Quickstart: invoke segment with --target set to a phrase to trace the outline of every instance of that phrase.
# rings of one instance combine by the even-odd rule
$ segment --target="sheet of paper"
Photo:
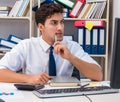
[[[108,81],[102,81],[100,82],[92,82],[91,81],[90,86],[110,86],[110,82]]]
[[[3,99],[11,99],[20,98],[24,98],[24,97],[21,91],[17,90],[14,86],[13,84],[9,83],[0,83],[0,98]]]

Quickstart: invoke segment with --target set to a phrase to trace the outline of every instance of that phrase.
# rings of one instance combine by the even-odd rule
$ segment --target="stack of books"
[[[9,13],[12,8],[8,6],[0,6],[0,17],[3,17],[8,16]]]
[[[4,52],[3,53],[8,51],[18,44],[22,39],[23,41],[23,39],[17,36],[10,34],[8,38],[6,39],[0,38],[0,52]]]
[[[67,17],[75,18],[90,19],[99,19],[103,17],[101,16],[103,16],[106,5],[107,0],[75,0],[77,1],[69,0],[45,0],[41,1],[41,4],[48,3],[57,3],[63,5],[65,9],[64,16],[64,17],[68,18]],[[32,8],[34,9],[32,10],[36,11],[38,7],[39,6],[36,6]],[[37,3],[36,5],[38,5]]]
[[[81,11],[78,15],[78,18],[87,19],[98,19],[102,18],[106,5],[106,0],[103,1],[99,0],[101,1],[95,0],[97,1],[94,0],[92,1],[87,2],[86,0],[86,4],[85,2],[84,6]]]

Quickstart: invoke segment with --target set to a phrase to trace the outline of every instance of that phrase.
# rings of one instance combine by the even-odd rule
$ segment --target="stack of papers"
[[[80,86],[80,82],[77,78],[68,76],[58,76],[54,77],[53,79],[51,79],[49,84],[51,85],[49,86],[60,87],[69,87],[76,86]]]
[[[0,98],[4,100],[14,99],[19,98],[24,98],[24,97],[21,91],[20,91],[15,88],[13,84],[7,83],[0,83]]]

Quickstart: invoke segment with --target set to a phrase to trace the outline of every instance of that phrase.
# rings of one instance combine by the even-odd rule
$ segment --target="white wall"
[[[113,0],[113,16],[116,17],[120,17],[120,0]]]
[[[112,24],[113,28],[112,26],[113,31],[112,29],[113,33],[112,31],[112,38],[114,35],[114,23],[115,17],[119,17],[120,19],[120,0],[113,0],[113,26]]]
[[[112,34],[114,37],[114,23],[115,17],[119,17],[120,19],[120,0],[113,0],[113,25],[111,26],[113,26],[112,30],[113,28],[112,32],[113,30]]]

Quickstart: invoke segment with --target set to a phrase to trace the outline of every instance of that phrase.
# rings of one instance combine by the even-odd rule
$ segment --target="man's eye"
[[[57,25],[59,23],[55,22],[52,22],[53,25]]]

